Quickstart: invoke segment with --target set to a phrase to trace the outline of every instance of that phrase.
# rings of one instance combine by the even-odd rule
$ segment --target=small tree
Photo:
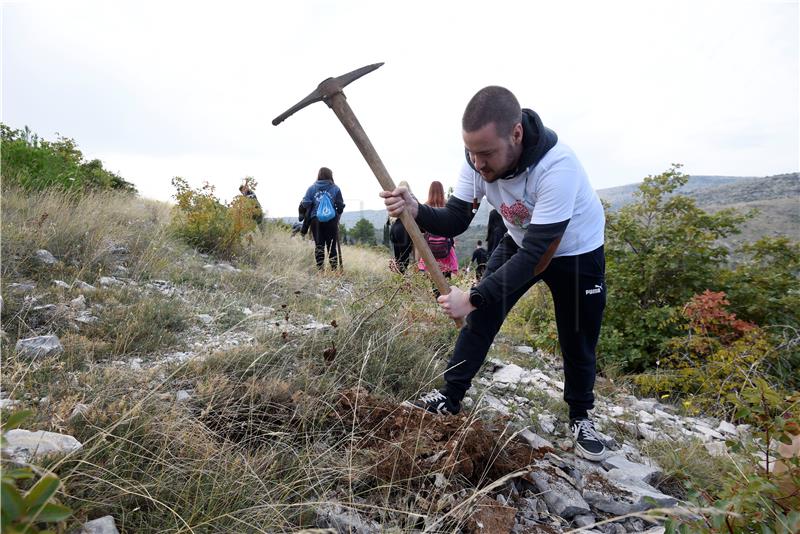
[[[680,172],[680,165],[675,164],[665,173],[645,178],[637,193],[635,202],[622,208],[616,213],[607,211],[607,237],[605,249],[607,260],[607,281],[609,296],[600,345],[603,363],[621,365],[624,369],[638,371],[652,366],[657,358],[663,342],[677,334],[676,324],[681,307],[694,295],[717,286],[720,269],[727,258],[728,251],[718,240],[738,232],[738,225],[747,217],[735,214],[733,210],[724,210],[711,214],[697,207],[694,199],[673,192],[687,182],[688,176]]]
[[[361,218],[353,227],[349,234],[352,239],[359,243],[373,245],[377,242],[375,233],[376,233],[375,227],[365,218]]]

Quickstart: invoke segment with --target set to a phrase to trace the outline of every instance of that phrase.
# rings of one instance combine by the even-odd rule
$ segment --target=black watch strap
[[[470,304],[476,308],[481,308],[485,304],[485,300],[483,296],[475,287],[470,290],[469,300]]]

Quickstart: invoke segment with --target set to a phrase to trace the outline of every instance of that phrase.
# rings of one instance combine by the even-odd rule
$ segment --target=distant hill
[[[754,240],[767,235],[775,236],[784,235],[797,239],[800,234],[800,173],[796,172],[764,177],[699,176],[690,176],[688,182],[677,192],[694,198],[698,205],[709,211],[715,211],[725,208],[733,208],[746,212],[754,208],[759,210],[759,214],[742,226],[742,234],[731,239],[731,245]],[[470,226],[457,240],[458,259],[469,258],[478,239],[485,240],[489,209],[488,204],[483,202]],[[614,211],[635,200],[634,194],[641,183],[631,184],[598,190],[599,195]],[[368,210],[352,211],[344,210],[341,221],[347,228],[351,228],[363,217],[376,227],[379,241],[387,216],[385,210]],[[295,222],[296,218],[284,217],[285,222]]]

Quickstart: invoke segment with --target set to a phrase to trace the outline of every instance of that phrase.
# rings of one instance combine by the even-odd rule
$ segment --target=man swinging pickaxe
[[[394,191],[395,184],[349,105],[342,90],[345,86],[366,74],[380,67],[384,63],[377,63],[360,68],[336,78],[329,78],[320,83],[312,93],[273,120],[272,124],[276,126],[294,113],[311,104],[322,100],[333,110],[357,146],[380,183],[384,191]],[[404,211],[400,214],[400,219],[415,246],[420,252],[427,268],[439,292],[444,295],[450,293],[450,288],[416,222],[408,212]],[[460,319],[456,319],[456,324],[460,327],[463,323]]]

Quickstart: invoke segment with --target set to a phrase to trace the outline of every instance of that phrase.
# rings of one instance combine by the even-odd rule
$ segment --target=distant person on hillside
[[[487,251],[483,248],[481,240],[478,240],[476,248],[473,252],[470,264],[476,264],[476,282],[480,282],[484,272],[485,272],[486,266],[488,260],[488,256]]]
[[[245,181],[239,188],[241,195],[254,203],[253,220],[260,228],[263,222],[263,212],[260,204],[253,190],[252,185],[248,180]]]
[[[428,231],[423,231],[423,235],[435,258],[444,276],[449,279],[453,273],[457,273],[458,269],[458,261],[455,249],[455,243],[454,238],[437,235]],[[442,183],[438,181],[433,181],[430,185],[428,198],[425,205],[435,208],[443,208],[445,205],[444,189]],[[426,271],[424,259],[420,257],[418,261],[418,268],[422,271]]]
[[[319,270],[323,270],[326,249],[331,269],[336,270],[340,263],[337,250],[338,222],[345,206],[341,190],[334,182],[332,172],[328,167],[321,167],[318,172],[317,180],[308,189],[300,205],[304,208],[304,218],[309,220],[310,227],[315,243],[315,261]]]
[[[569,406],[570,430],[576,455],[598,462],[606,456],[606,445],[587,413],[594,408],[594,388],[596,373],[596,348],[606,301],[604,243],[604,209],[575,153],[529,109],[522,110],[515,96],[505,88],[490,85],[477,92],[467,105],[462,118],[462,135],[466,157],[453,193],[443,209],[422,205],[404,188],[381,192],[389,215],[397,217],[406,210],[421,226],[438,235],[455,236],[465,231],[474,216],[472,199],[485,199],[500,212],[508,231],[492,253],[480,283],[467,292],[455,287],[437,299],[442,309],[451,318],[467,317],[444,374],[444,385],[412,403],[415,407],[439,414],[455,414],[461,410],[461,402],[485,360],[489,348],[514,304],[537,282],[543,280],[552,294],[559,342],[564,362],[564,399]]]
[[[390,227],[389,230],[389,236],[394,255],[393,264],[393,269],[400,273],[404,273],[409,265],[411,254],[413,250],[413,244],[409,235],[399,218],[389,218]],[[407,182],[402,181],[397,185],[408,188]]]
[[[492,209],[489,215],[486,241],[487,247],[487,252],[488,256],[491,256],[494,250],[502,239],[506,232],[506,227],[500,214],[497,210]]]

